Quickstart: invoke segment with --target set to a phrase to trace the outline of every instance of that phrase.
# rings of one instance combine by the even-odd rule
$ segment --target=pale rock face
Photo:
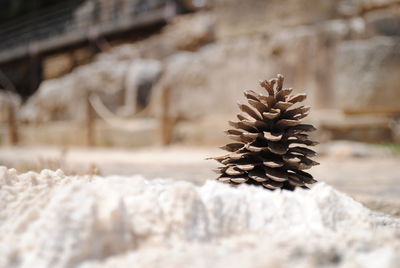
[[[400,79],[398,72],[400,65],[400,40],[397,38],[385,37],[376,37],[372,39],[342,42],[339,46],[336,61],[336,67],[335,94],[337,106],[348,112],[357,113],[379,113],[396,114],[400,112],[400,107],[397,102],[400,98]]]
[[[122,115],[131,115],[136,112],[135,103],[138,88],[142,81],[150,80],[155,83],[159,77],[162,69],[160,60],[180,50],[196,51],[202,46],[214,40],[214,21],[211,15],[206,13],[200,13],[193,15],[179,17],[164,29],[161,34],[156,35],[144,41],[133,44],[127,44],[112,48],[109,52],[100,53],[92,63],[77,68],[71,73],[59,78],[43,81],[38,90],[21,109],[20,116],[22,120],[33,122],[65,119],[82,120],[85,115],[86,96],[87,92],[94,92],[100,95],[105,105],[112,110],[117,111]],[[125,103],[120,103],[121,95],[125,95]],[[85,7],[91,9],[89,4]]]
[[[96,58],[97,61],[113,61],[118,60],[116,61],[132,60],[136,58],[140,58],[140,52],[137,47],[137,46],[130,44],[124,44],[112,48],[108,51],[107,52],[103,52],[97,55]]]
[[[215,32],[215,20],[213,15],[207,12],[200,12],[193,14],[180,16],[173,19],[173,21],[163,29],[161,33],[153,36],[136,44],[140,52],[140,57],[162,60],[180,51],[197,51],[203,46],[211,42],[215,41],[214,30]]]
[[[268,33],[277,32],[283,28],[304,25],[310,25],[329,20],[354,17],[360,16],[367,11],[389,8],[396,7],[400,2],[399,0],[327,0],[323,1],[307,0],[271,0],[267,1],[263,0],[249,0],[245,1],[239,0],[213,0],[213,7],[217,20],[217,26],[216,35],[221,38],[266,32]]]
[[[257,82],[261,79],[274,75],[262,54],[268,53],[268,49],[265,49],[263,39],[257,38],[254,40],[248,40],[244,39],[234,43],[226,42],[217,43],[206,46],[196,53],[186,52],[177,53],[166,60],[165,67],[165,71],[155,88],[155,93],[151,103],[152,113],[156,115],[160,114],[161,102],[161,92],[168,88],[171,89],[171,103],[169,112],[171,117],[188,120],[197,120],[206,116],[212,116],[216,114],[232,114],[237,108],[236,102],[243,99],[243,89],[250,89],[259,90]],[[239,75],[241,79],[237,79]]]
[[[28,101],[22,108],[20,112],[20,117],[24,120],[33,122],[38,121],[58,120],[62,119],[83,120],[85,117],[86,97],[88,93],[94,93],[100,96],[105,105],[114,111],[124,103],[118,103],[119,96],[125,93],[125,108],[129,108],[131,115],[135,110],[135,105],[138,89],[141,83],[148,81],[155,83],[160,75],[162,68],[160,61],[143,59],[127,60],[124,49],[120,50],[111,55],[106,54],[93,63],[77,68],[71,73],[60,78],[43,81],[38,90]]]
[[[363,36],[365,25],[363,19],[354,19],[348,21],[334,20],[316,25],[297,27],[282,30],[273,35],[266,37],[261,36],[245,37],[239,37],[233,40],[222,40],[206,46],[194,53],[186,52],[176,53],[165,60],[165,70],[154,91],[162,91],[169,87],[172,92],[172,103],[170,113],[172,117],[193,120],[198,124],[198,120],[209,116],[233,114],[237,109],[237,102],[243,100],[243,90],[247,89],[260,90],[258,81],[275,77],[279,72],[285,75],[285,87],[293,87],[298,93],[303,92],[308,93],[307,104],[317,108],[330,108],[332,96],[335,90],[332,81],[335,75],[334,64],[336,56],[336,48],[340,42],[348,36],[357,37]],[[159,95],[155,94],[153,100],[153,114],[159,114],[156,110],[161,108]]]
[[[349,197],[322,183],[318,184],[310,191],[298,190],[294,192],[278,191],[272,192],[259,188],[245,185],[235,188],[211,181],[200,187],[187,182],[161,179],[148,181],[139,176],[129,177],[67,177],[60,171],[53,172],[44,169],[40,174],[29,172],[18,176],[15,170],[0,167],[0,267],[7,267],[238,267],[310,267],[319,266],[362,267],[378,265],[382,267],[397,267],[400,263],[398,253],[400,249],[399,233],[400,219],[370,211]]]
[[[20,111],[20,118],[27,121],[45,121],[53,119],[61,113],[66,113],[69,104],[72,100],[76,104],[84,97],[79,95],[84,93],[76,88],[77,84],[71,78],[75,76],[71,74],[60,78],[46,80],[42,82],[38,90],[22,107]]]
[[[21,119],[29,121],[41,121],[66,119],[83,120],[85,115],[86,95],[90,92],[110,96],[114,96],[123,89],[125,75],[129,61],[115,61],[97,61],[91,64],[80,67],[76,69],[71,73],[62,77],[43,81],[35,94],[22,107],[20,114]]]

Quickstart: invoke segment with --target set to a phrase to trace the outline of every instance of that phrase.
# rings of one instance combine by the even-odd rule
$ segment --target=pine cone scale
[[[290,93],[294,90],[291,88],[286,88],[288,89],[284,89],[280,91],[276,94],[276,99],[279,101],[284,101],[287,95],[292,94]]]
[[[248,114],[248,115],[256,120],[262,120],[262,116],[257,112],[248,106],[244,104],[238,104],[239,108],[244,112]]]
[[[238,168],[244,171],[249,171],[254,169],[255,165],[253,164],[244,164],[240,165],[241,164],[237,165]]]
[[[310,156],[311,157],[316,156],[316,152],[310,149],[303,147],[295,146],[297,147],[292,147],[288,150],[291,152],[295,153],[299,153],[306,156]]]
[[[272,180],[278,182],[283,182],[288,180],[288,175],[286,170],[276,168],[272,168],[264,167],[265,173],[266,171],[266,176],[270,178]]]
[[[260,95],[259,97],[260,101],[264,104],[268,106],[266,107],[271,107],[271,108],[276,104],[277,100],[272,96],[264,96]]]
[[[272,168],[277,168],[282,167],[284,166],[284,162],[279,160],[267,160],[269,161],[264,161],[263,164],[264,166]]]
[[[262,185],[266,188],[270,189],[271,190],[275,190],[283,187],[284,184],[282,183],[277,182],[270,180],[266,182],[263,182]]]
[[[250,105],[251,105],[262,115],[267,109],[268,111],[268,106],[264,104],[258,100],[254,100],[250,99],[248,101]]]
[[[231,181],[235,183],[239,183],[238,184],[246,182],[248,179],[248,177],[238,177],[236,178],[232,178]]]
[[[278,109],[282,111],[286,111],[287,109],[293,105],[293,103],[289,102],[278,101],[274,106],[275,109]]]
[[[278,141],[282,140],[283,134],[282,132],[273,132],[263,131],[264,137],[267,141],[273,141],[271,142]]]
[[[227,151],[232,152],[236,151],[244,147],[244,144],[242,143],[231,143],[229,144],[228,144],[224,146],[220,147],[222,149]]]

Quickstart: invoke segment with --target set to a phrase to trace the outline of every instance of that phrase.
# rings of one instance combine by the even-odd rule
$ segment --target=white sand
[[[148,181],[141,177],[65,177],[61,171],[53,172],[44,169],[40,174],[28,173],[17,176],[15,171],[0,166],[0,267],[203,267],[336,267],[400,267],[400,219],[370,211],[349,197],[322,183],[318,184],[310,191],[298,190],[294,192],[270,192],[255,187],[243,186],[235,189],[210,180],[201,188],[185,181],[161,180]]]

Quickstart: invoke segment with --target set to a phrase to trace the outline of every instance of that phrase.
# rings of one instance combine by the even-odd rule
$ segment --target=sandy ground
[[[60,170],[55,172],[47,170],[37,173],[30,172],[18,175],[15,169],[0,168],[0,267],[48,267],[111,268],[128,267],[148,268],[163,267],[176,268],[189,267],[193,268],[290,267],[330,267],[352,268],[365,267],[395,268],[400,266],[400,218],[370,210],[343,193],[324,183],[317,183],[311,190],[281,191],[267,191],[259,187],[244,185],[234,188],[211,179],[199,187],[185,180],[158,179],[148,180],[140,176],[67,176]]]
[[[174,146],[165,148],[155,147],[131,150],[98,148],[71,148],[63,151],[59,148],[41,147],[25,147],[11,148],[3,147],[0,151],[0,164],[15,168],[21,172],[45,168],[56,169],[60,167],[67,172],[84,174],[94,167],[104,176],[115,175],[129,176],[139,174],[149,179],[160,177],[168,177],[173,179],[186,180],[190,179],[193,183],[200,184],[216,176],[211,170],[219,164],[205,158],[222,154],[223,151],[213,148],[201,148]],[[373,209],[400,216],[400,156],[387,153],[381,150],[371,150],[370,147],[344,143],[318,148],[322,155],[317,159],[321,164],[310,171],[318,181],[326,182],[341,191],[346,193]]]

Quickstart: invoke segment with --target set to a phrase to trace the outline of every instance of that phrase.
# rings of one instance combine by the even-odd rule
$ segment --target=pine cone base
[[[319,163],[309,159],[317,154],[306,146],[315,146],[317,142],[310,140],[308,133],[317,129],[311,125],[301,123],[301,119],[308,115],[310,107],[302,106],[292,107],[297,103],[303,102],[307,98],[305,93],[292,95],[292,88],[283,88],[284,77],[278,74],[277,78],[260,82],[261,86],[266,90],[267,95],[257,93],[249,89],[243,93],[247,99],[248,104],[238,104],[241,111],[237,116],[238,121],[228,121],[232,129],[226,130],[227,136],[234,141],[220,148],[230,152],[224,156],[210,158],[219,161],[223,166],[214,170],[220,175],[216,180],[236,186],[243,183],[260,186],[271,190],[280,189],[293,190],[297,187],[309,188],[305,185],[317,182],[310,174],[304,171]]]

